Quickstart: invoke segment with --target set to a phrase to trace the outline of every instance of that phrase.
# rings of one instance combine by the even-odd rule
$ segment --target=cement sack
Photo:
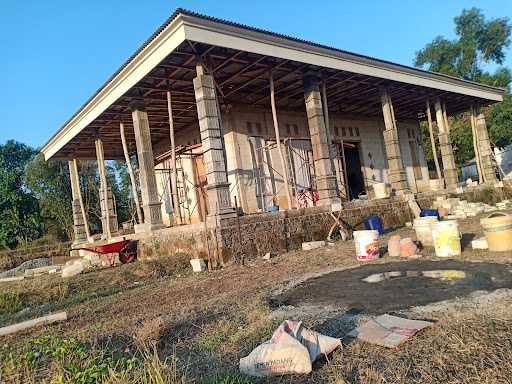
[[[239,368],[241,372],[251,376],[262,377],[287,374],[306,374],[311,372],[312,366],[308,350],[296,339],[284,332],[280,337],[278,344],[271,341],[262,344],[255,348],[247,357],[240,359]]]
[[[276,329],[271,339],[271,342],[278,343],[283,334],[287,334],[293,337],[306,347],[310,356],[310,360],[313,362],[320,357],[324,355],[328,355],[338,347],[341,346],[341,340],[332,337],[326,336],[304,327],[302,321],[286,320]]]
[[[84,266],[81,262],[77,262],[70,265],[66,265],[62,270],[62,277],[65,278],[74,276],[79,274],[83,272],[84,270]]]

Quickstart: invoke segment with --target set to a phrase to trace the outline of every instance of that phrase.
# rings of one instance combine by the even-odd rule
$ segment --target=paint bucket
[[[390,194],[388,186],[386,183],[375,183],[377,184],[373,184],[373,189],[375,197],[375,199],[379,199],[388,198]]]
[[[438,220],[436,216],[427,216],[425,217],[415,218],[413,222],[413,227],[415,231],[417,240],[420,241],[423,246],[432,246],[434,245],[433,241],[431,224],[437,222]]]
[[[384,229],[380,217],[376,215],[369,215],[371,216],[367,216],[363,221],[363,225],[364,224],[366,230],[377,230],[381,236],[384,232]]]
[[[458,228],[458,224],[456,220],[449,220],[445,221],[439,221],[431,224],[432,230],[432,234],[436,256],[441,257],[446,257],[459,256],[461,252],[460,234]]]
[[[494,212],[487,217],[480,220],[480,223],[483,229],[485,237],[487,240],[489,250],[495,252],[512,251],[512,216],[503,212]]]
[[[357,260],[365,261],[370,260],[374,260],[378,258],[379,254],[379,234],[377,230],[364,230],[360,231],[354,231],[353,233],[354,241],[356,249],[356,256]]]

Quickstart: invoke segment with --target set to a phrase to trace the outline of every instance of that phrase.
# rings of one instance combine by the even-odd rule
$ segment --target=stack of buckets
[[[423,246],[434,246],[435,250],[436,256],[441,257],[452,257],[461,255],[460,233],[459,232],[457,220],[438,221],[437,215],[435,216],[426,216],[414,219],[413,227],[416,233],[417,240],[421,242]]]

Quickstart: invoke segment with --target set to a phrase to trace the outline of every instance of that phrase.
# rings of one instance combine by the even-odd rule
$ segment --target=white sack
[[[311,372],[312,366],[308,351],[300,342],[290,335],[283,333],[279,338],[279,342],[275,343],[271,341],[262,344],[255,348],[247,357],[240,359],[239,367],[240,371],[251,376],[264,377],[275,375],[292,374],[306,374]]]
[[[286,320],[276,329],[270,341],[277,343],[284,333],[293,337],[306,347],[309,353],[311,362],[313,362],[321,356],[330,354],[333,351],[339,346],[341,346],[341,340],[332,337],[326,336],[304,327],[302,321]]]

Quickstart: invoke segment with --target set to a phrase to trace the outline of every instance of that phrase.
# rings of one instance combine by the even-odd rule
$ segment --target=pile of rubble
[[[441,216],[448,220],[453,220],[462,219],[475,216],[482,213],[488,213],[499,210],[512,209],[512,202],[509,200],[505,200],[498,202],[495,206],[480,202],[469,202],[466,200],[462,200],[459,198],[455,198],[437,197],[433,204],[433,208],[438,209]]]

